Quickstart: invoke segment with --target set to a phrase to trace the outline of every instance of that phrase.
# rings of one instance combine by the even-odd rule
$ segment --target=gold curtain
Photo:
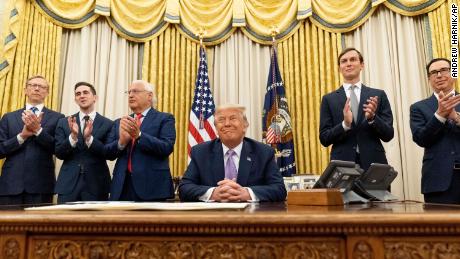
[[[407,16],[414,16],[430,12],[447,0],[444,0],[388,0],[369,0],[365,1],[361,0],[311,0],[312,14],[309,19],[319,27],[328,31],[335,32],[348,32],[355,29],[365,22],[377,8],[382,5],[399,14]]]
[[[273,1],[257,0],[246,1],[246,12],[245,19],[248,26],[242,27],[242,31],[251,39],[256,42],[263,44],[271,43],[272,38],[271,34],[274,30],[278,32],[277,39],[279,40],[283,40],[291,36],[297,30],[300,23],[296,19],[298,8],[298,0]]]
[[[43,17],[39,12],[30,2],[22,1],[17,1],[22,7],[17,9],[18,17],[16,17],[19,28],[16,32],[14,45],[10,47],[9,51],[14,53],[14,58],[10,60],[6,72],[0,78],[0,115],[19,109],[25,105],[25,101],[24,88],[27,78],[34,75],[41,75],[45,77],[49,84],[49,94],[45,101],[45,106],[55,110],[58,108],[58,87],[57,89],[59,71],[62,28],[52,23]],[[0,160],[0,168],[2,165],[4,160]]]
[[[436,9],[429,13],[428,14],[429,26],[431,36],[432,50],[432,58],[438,58],[442,57],[444,58],[451,59],[451,47],[456,47],[458,50],[458,45],[451,45],[450,15],[451,11],[451,6],[454,2],[458,6],[458,0],[449,0],[446,1]],[[460,92],[460,85],[458,79],[456,82],[456,90]]]
[[[337,60],[338,54],[341,50],[341,34],[337,33],[331,33],[323,30],[310,22],[306,22],[301,25],[299,30],[288,39],[278,44],[279,60],[280,69],[286,88],[286,95],[288,100],[294,127],[294,137],[297,172],[304,173],[321,173],[326,167],[329,161],[329,149],[322,146],[319,141],[319,115],[321,99],[323,95],[334,90],[341,84],[337,64]]]
[[[79,0],[69,1],[64,0],[58,1],[50,0],[52,1],[37,1],[37,4],[42,5],[40,6],[45,7],[53,13],[59,14],[59,16],[64,17],[69,20],[78,20],[83,18],[93,11],[96,6],[96,1]]]
[[[17,44],[15,47],[15,55],[11,63],[10,62],[8,71],[0,80],[1,114],[15,110],[24,106],[25,102],[24,88],[27,78],[33,75],[41,75],[45,77],[50,84],[49,95],[45,101],[45,105],[52,109],[57,109],[58,99],[58,90],[57,86],[59,73],[60,55],[62,28],[50,22],[28,1],[25,1],[22,13],[19,13],[20,32],[17,36]]]
[[[20,34],[21,28],[21,24],[25,2],[25,0],[20,0],[18,1],[8,1],[5,5],[4,13],[5,13],[4,17],[0,17],[1,24],[2,28],[0,31],[2,32],[1,37],[3,44],[0,44],[0,78],[4,77],[10,69],[10,64],[14,62],[14,59],[18,42],[18,38]]]
[[[397,1],[383,1],[384,5],[393,11],[402,15],[410,16],[414,16],[426,13],[432,11],[438,7],[442,4],[446,2],[446,0],[399,0]]]
[[[429,12],[447,0],[343,0],[278,0],[274,1],[258,0],[189,0],[183,1],[173,0],[39,0],[32,0],[50,20],[66,28],[80,28],[95,20],[99,16],[105,16],[114,30],[122,37],[132,41],[145,42],[157,37],[170,23],[179,24],[178,31],[188,38],[198,42],[197,34],[202,30],[206,31],[204,43],[208,45],[216,45],[228,38],[237,27],[241,27],[244,33],[253,40],[262,44],[271,44],[271,33],[275,27],[279,32],[277,40],[283,40],[290,37],[307,18],[317,26],[330,32],[346,32],[351,31],[366,21],[378,6],[384,5],[394,11],[403,15],[413,16]]]
[[[310,19],[314,24],[325,30],[337,32],[344,32],[351,31],[358,27],[365,22],[372,13],[376,10],[377,6],[372,6],[371,1],[353,0],[324,0],[320,1],[312,1],[312,8],[314,11],[314,15]]]
[[[180,1],[180,20],[181,18],[180,26],[181,30],[185,36],[189,37],[189,39],[198,40],[197,34],[203,30],[205,31],[204,42],[207,43],[217,44],[225,40],[233,33],[234,29],[232,27],[233,1],[225,0],[190,0],[186,1]]]
[[[112,0],[110,6],[111,16],[107,16],[107,19],[112,28],[120,35],[126,39],[133,41],[139,41],[139,38],[143,38],[150,39],[154,37],[159,33],[166,28],[168,24],[164,21],[163,16],[166,9],[166,2],[163,0],[134,1],[130,0]]]
[[[171,25],[156,38],[145,43],[143,69],[142,77],[155,85],[158,98],[158,110],[171,113],[173,114],[176,120],[176,142],[173,153],[170,157],[170,165],[173,176],[178,176],[183,174],[187,165],[187,147],[189,115],[197,71],[199,51],[199,45],[182,35],[175,26]]]

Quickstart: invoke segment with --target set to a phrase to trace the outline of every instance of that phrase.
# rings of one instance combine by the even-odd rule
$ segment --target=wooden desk
[[[460,206],[441,206],[412,203],[360,205],[333,207],[288,207],[283,204],[265,204],[255,205],[242,211],[210,211],[176,212],[140,211],[135,212],[113,211],[58,212],[0,211],[0,258],[182,258],[441,258],[451,258],[460,254]]]

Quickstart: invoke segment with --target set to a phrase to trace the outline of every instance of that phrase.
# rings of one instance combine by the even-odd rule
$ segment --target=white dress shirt
[[[360,81],[355,84],[345,83],[343,84],[344,90],[346,94],[347,98],[350,98],[350,89],[352,85],[355,85],[354,92],[357,98],[358,104],[360,103],[360,98],[362,86],[362,81]],[[345,122],[343,120],[342,122],[342,127],[343,127],[345,131],[347,131],[351,129],[351,127],[346,126]],[[374,121],[373,120],[368,122],[369,124],[373,124]]]
[[[87,115],[91,118],[89,119],[94,122],[96,115],[96,111],[92,111],[91,113],[87,114],[86,114],[80,111],[78,114],[80,121],[80,131],[82,135],[84,134],[83,130],[86,122],[85,123],[84,117]],[[70,133],[69,137],[69,141],[72,147],[75,148],[78,141],[78,137],[77,140],[73,140]],[[91,135],[89,140],[85,142],[88,148],[90,147],[93,141],[93,136]]]

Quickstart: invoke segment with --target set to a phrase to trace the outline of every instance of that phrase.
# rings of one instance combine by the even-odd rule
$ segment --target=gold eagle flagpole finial
[[[196,35],[199,38],[200,42],[200,46],[203,46],[203,39],[206,34],[206,30],[202,27],[198,28],[198,31]]]
[[[279,33],[279,30],[277,26],[275,25],[273,26],[271,26],[270,30],[270,34],[272,38],[272,44],[275,45],[276,41],[276,37]]]

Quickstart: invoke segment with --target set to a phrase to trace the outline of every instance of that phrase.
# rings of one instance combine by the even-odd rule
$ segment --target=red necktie
[[[132,156],[134,147],[136,142],[135,138],[132,138],[131,142],[131,146],[128,158],[128,170],[131,174],[132,170]],[[141,118],[144,116],[140,113],[138,114],[136,114],[136,122],[139,127],[140,127],[141,123]]]

